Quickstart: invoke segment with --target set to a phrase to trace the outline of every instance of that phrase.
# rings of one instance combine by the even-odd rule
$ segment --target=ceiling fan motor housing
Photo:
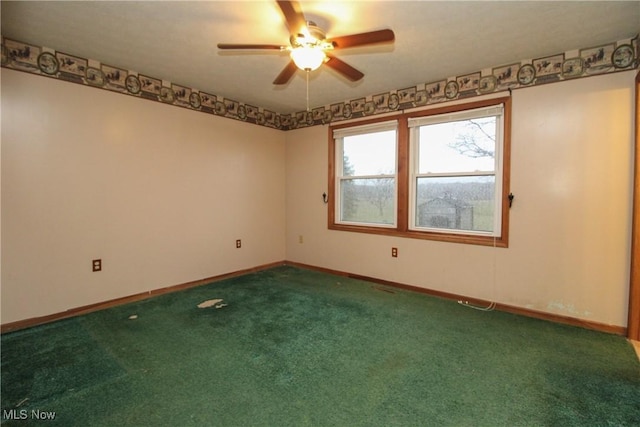
[[[325,40],[326,36],[326,35],[325,31],[318,26],[315,22],[311,21],[307,21],[307,27],[310,35],[314,38],[319,41],[321,41]]]
[[[325,31],[312,21],[306,21],[307,31],[308,29],[308,35],[300,33],[291,36],[290,41],[292,47],[295,48],[305,46],[319,47],[323,49],[331,48],[332,44],[324,42],[326,35]]]

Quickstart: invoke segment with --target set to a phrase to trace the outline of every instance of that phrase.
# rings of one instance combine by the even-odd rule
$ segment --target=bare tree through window
[[[453,149],[457,150],[460,154],[474,158],[488,157],[493,158],[495,155],[495,116],[490,118],[465,120],[465,131],[460,133],[454,142],[448,145]],[[489,146],[482,146],[481,140],[488,140],[492,142]]]

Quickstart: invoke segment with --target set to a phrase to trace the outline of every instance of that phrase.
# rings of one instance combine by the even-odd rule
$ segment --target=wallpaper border
[[[639,35],[635,37],[592,47],[560,53],[539,58],[522,60],[482,70],[419,84],[409,87],[343,101],[291,114],[283,114],[230,99],[131,70],[62,52],[46,47],[25,43],[2,36],[1,51],[1,66],[7,68],[111,91],[271,128],[283,130],[289,130],[366,117],[515,89],[634,69],[640,66]]]

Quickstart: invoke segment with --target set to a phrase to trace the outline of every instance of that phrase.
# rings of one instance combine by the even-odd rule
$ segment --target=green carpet
[[[2,336],[2,425],[40,425],[37,414],[55,412],[55,419],[46,424],[70,426],[306,426],[581,426],[640,425],[640,365],[630,344],[621,337],[499,312],[479,312],[446,300],[400,290],[387,291],[380,285],[292,267],[279,267]],[[228,306],[199,309],[197,303],[221,297]]]

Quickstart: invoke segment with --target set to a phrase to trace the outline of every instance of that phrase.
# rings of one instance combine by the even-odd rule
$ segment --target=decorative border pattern
[[[1,66],[8,68],[95,87],[219,116],[282,130],[290,130],[425,106],[453,100],[485,95],[490,93],[639,68],[640,64],[639,35],[633,38],[530,60],[526,60],[405,88],[314,108],[310,111],[300,111],[293,114],[282,114],[149,76],[47,48],[29,44],[2,37],[1,52]]]
[[[1,66],[8,68],[108,90],[159,102],[273,128],[287,130],[281,123],[281,115],[274,112],[208,93],[129,70],[101,63],[99,61],[83,58],[46,48],[2,37],[1,52]]]

